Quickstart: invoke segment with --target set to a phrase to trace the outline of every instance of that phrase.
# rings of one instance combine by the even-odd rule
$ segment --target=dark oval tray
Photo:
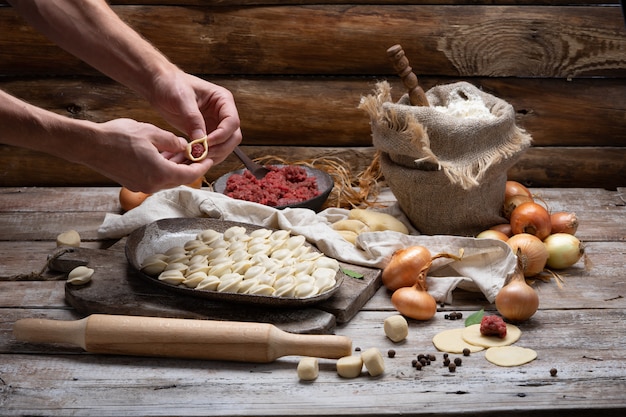
[[[157,253],[161,253],[174,246],[183,246],[185,242],[194,239],[201,230],[212,229],[222,233],[229,228],[235,226],[243,226],[249,232],[263,227],[257,225],[206,218],[174,218],[172,219],[162,219],[141,227],[132,232],[128,237],[125,249],[127,260],[140,276],[152,283],[168,290],[185,295],[223,301],[279,307],[303,307],[318,303],[331,297],[339,288],[343,281],[343,274],[338,270],[336,277],[336,284],[330,290],[312,297],[303,298],[270,296],[264,295],[230,293],[196,289],[167,283],[141,272],[141,263],[147,256]],[[315,246],[305,242],[312,250],[320,252]]]

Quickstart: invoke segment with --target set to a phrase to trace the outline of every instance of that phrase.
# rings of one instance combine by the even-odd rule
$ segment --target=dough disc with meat
[[[508,346],[516,342],[521,337],[521,331],[517,326],[507,323],[507,332],[505,337],[501,338],[497,336],[485,336],[480,333],[480,324],[471,325],[462,329],[462,339],[466,342],[470,344],[486,348],[504,346]]]
[[[484,347],[467,343],[462,336],[464,328],[456,328],[443,331],[435,335],[432,340],[435,347],[440,351],[451,353],[462,353],[465,348],[468,348],[472,353],[484,350]]]
[[[499,347],[492,347],[486,350],[485,357],[488,361],[496,365],[506,367],[519,366],[532,361],[537,357],[537,353],[534,350],[517,346],[501,346]]]

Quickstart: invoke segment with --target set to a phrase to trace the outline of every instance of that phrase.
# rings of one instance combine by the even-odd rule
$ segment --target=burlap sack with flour
[[[407,93],[396,103],[392,103],[389,84],[384,81],[377,84],[375,94],[362,98],[359,107],[369,113],[374,146],[380,153],[381,170],[388,185],[396,197],[400,206],[416,228],[423,234],[443,234],[471,236],[496,224],[507,222],[501,215],[508,170],[531,144],[531,136],[515,125],[515,113],[513,107],[505,101],[484,92],[466,82],[436,86],[426,93],[430,106],[411,106]]]

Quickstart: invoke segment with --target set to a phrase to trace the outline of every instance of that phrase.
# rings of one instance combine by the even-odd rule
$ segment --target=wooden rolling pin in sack
[[[14,325],[13,332],[16,340],[34,343],[63,343],[78,346],[91,353],[184,358],[264,363],[271,362],[283,356],[296,355],[335,359],[350,355],[352,350],[352,340],[344,336],[330,335],[305,335],[288,333],[271,324],[263,323],[201,320],[115,315],[94,314],[80,320],[68,321],[28,318],[19,320]]]

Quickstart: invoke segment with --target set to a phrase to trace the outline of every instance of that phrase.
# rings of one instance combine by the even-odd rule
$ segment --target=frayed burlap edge
[[[441,158],[433,152],[427,127],[422,124],[411,111],[411,107],[408,100],[408,95],[404,95],[398,102],[398,106],[393,106],[391,95],[391,87],[387,81],[377,83],[373,94],[366,97],[362,97],[358,107],[370,115],[372,135],[375,147],[379,150],[390,154],[393,160],[393,155],[404,155],[405,162],[394,161],[406,165],[406,159],[414,156],[414,165],[418,170],[421,164],[427,163],[434,164],[439,169],[443,171],[452,184],[457,184],[464,189],[470,189],[479,185],[489,167],[496,165],[523,151],[530,146],[532,140],[531,136],[518,126],[514,126],[501,141],[499,146],[475,156],[470,161],[446,160]],[[388,149],[386,144],[379,139],[384,131],[394,131],[393,134],[398,135],[406,145],[399,147],[397,141],[392,149]]]

